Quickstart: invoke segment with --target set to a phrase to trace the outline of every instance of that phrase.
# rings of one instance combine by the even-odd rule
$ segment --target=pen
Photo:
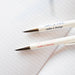
[[[32,29],[25,31],[24,32],[24,33],[29,32],[36,32],[41,31],[52,30],[59,29],[67,27],[75,27],[75,20],[70,20],[72,21],[67,21],[56,23],[48,25],[44,26],[46,27],[41,27],[33,29]]]
[[[67,37],[66,37],[55,39],[47,41],[36,43],[30,45],[23,48],[17,49],[16,50],[16,51],[25,50],[29,50],[39,48],[49,46],[56,45],[60,45],[60,44],[64,45],[68,45],[75,44],[75,36],[69,36]]]

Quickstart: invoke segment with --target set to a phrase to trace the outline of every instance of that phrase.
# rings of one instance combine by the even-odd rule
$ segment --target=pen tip
[[[31,49],[30,48],[29,45],[28,47],[20,48],[21,49],[16,49],[16,51],[27,50]]]
[[[25,31],[23,31],[24,33],[31,32],[39,31],[40,30],[36,28],[36,29],[29,30]]]

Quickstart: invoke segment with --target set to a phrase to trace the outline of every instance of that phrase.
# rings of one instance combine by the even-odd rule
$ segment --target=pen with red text
[[[30,50],[43,47],[55,45],[68,45],[75,44],[75,36],[70,36],[66,37],[55,39],[42,42],[31,44],[23,48],[17,49],[16,50],[16,51],[25,50]]]

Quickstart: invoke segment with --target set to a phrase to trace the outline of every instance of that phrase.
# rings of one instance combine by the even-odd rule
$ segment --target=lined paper
[[[12,0],[14,1],[7,0],[4,5],[4,6],[6,5],[7,6],[2,9],[2,12],[0,12],[1,21],[0,26],[1,26],[0,31],[0,46],[0,75],[31,75],[37,75],[40,70],[48,58],[56,48],[58,46],[54,46],[42,48],[31,51],[24,51],[16,52],[15,49],[18,48],[23,47],[29,44],[37,42],[40,42],[53,39],[60,37],[61,37],[65,36],[68,32],[70,28],[66,28],[57,30],[37,33],[26,34],[22,32],[22,31],[33,28],[46,25],[47,24],[49,24],[61,21],[68,20],[68,18],[64,18],[63,16],[59,16],[62,14],[57,14],[55,8],[53,8],[54,6],[54,4],[51,5],[53,5],[51,8],[50,3],[52,3],[48,0],[49,1],[43,0],[34,0],[26,0],[18,1]],[[1,7],[3,7],[3,5],[4,1],[1,2]]]

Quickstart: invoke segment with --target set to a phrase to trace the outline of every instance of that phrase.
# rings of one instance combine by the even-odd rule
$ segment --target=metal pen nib
[[[32,29],[30,30],[24,31],[24,33],[31,32],[39,31],[39,29],[37,27],[36,29]]]
[[[17,51],[26,50],[30,50],[30,47],[28,46],[23,48],[17,49],[15,50]]]

